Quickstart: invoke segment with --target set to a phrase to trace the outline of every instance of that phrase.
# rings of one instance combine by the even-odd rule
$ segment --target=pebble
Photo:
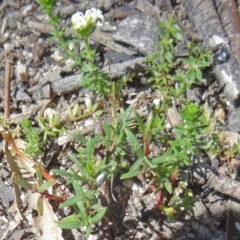
[[[120,193],[121,189],[121,187],[120,186],[116,186],[115,188],[114,186],[114,191],[117,191],[115,192]]]
[[[6,51],[12,51],[14,48],[14,44],[10,43],[5,43],[3,46]]]
[[[94,120],[92,119],[87,119],[84,124],[86,126],[84,127],[90,126],[94,124]]]
[[[97,240],[98,238],[98,237],[94,235],[90,235],[87,240]]]
[[[38,63],[41,62],[46,53],[46,46],[45,48],[44,44],[40,43],[35,43],[32,48],[33,57],[34,63]]]
[[[17,79],[21,81],[22,82],[28,82],[29,78],[28,80],[27,66],[19,61],[17,63],[16,69],[16,73]]]
[[[134,182],[130,179],[125,180],[123,181],[123,185],[127,188],[132,189],[133,183]]]
[[[34,34],[32,33],[28,35],[27,38],[29,43],[32,44],[36,43],[38,39],[38,37]]]
[[[17,20],[14,18],[9,17],[8,20],[8,27],[12,29],[15,29],[17,26]]]

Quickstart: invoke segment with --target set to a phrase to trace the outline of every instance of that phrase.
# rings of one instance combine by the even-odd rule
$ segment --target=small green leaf
[[[73,197],[68,199],[64,202],[60,204],[60,208],[62,208],[72,206],[78,202],[80,201],[80,200],[79,196],[75,196]]]
[[[81,186],[77,180],[73,181],[73,187],[76,193],[76,195],[80,196],[84,196],[84,192]]]
[[[25,188],[29,190],[32,190],[33,189],[33,185],[32,185],[26,180],[21,176],[18,174],[14,172],[11,177],[11,180],[18,185]]]
[[[82,222],[79,218],[78,215],[72,215],[70,216],[69,216],[65,218],[60,221],[58,221],[56,222],[58,226],[59,227],[63,229],[73,229],[80,228],[84,226]]]
[[[177,202],[178,200],[179,202],[179,196],[175,194],[170,200],[169,199],[168,205],[171,206],[175,205]]]
[[[122,114],[121,117],[121,121],[124,125],[125,128],[128,124],[128,121],[129,117],[133,110],[133,106],[132,108],[131,106],[125,110]]]
[[[73,174],[59,169],[53,169],[50,171],[61,176],[70,177],[72,177]]]
[[[38,163],[38,165],[36,171],[36,175],[38,183],[38,185],[42,185],[43,181],[43,179],[41,167],[41,163]]]
[[[86,144],[87,141],[86,138],[81,135],[77,133],[72,133],[71,135],[77,140],[81,142],[82,144]]]
[[[156,158],[155,157],[152,161],[152,164],[155,164],[153,165],[163,163],[174,159],[174,155],[172,154],[167,154],[169,153],[165,154]]]
[[[168,207],[162,204],[158,206],[160,210],[166,214],[168,219],[174,221],[175,219],[175,215],[174,215],[176,211],[171,207]]]
[[[126,127],[125,131],[127,135],[127,139],[134,149],[134,150],[138,155],[138,157],[143,158],[145,156],[144,152],[141,147],[137,139],[133,133],[128,129]]]
[[[202,79],[202,71],[200,69],[196,69],[196,76],[197,80],[201,81]]]
[[[137,111],[135,111],[135,115],[139,126],[140,132],[141,130],[142,135],[144,135],[145,131],[144,123],[143,123],[142,119]]]
[[[104,133],[106,134],[107,138],[109,138],[110,140],[111,136],[111,126],[105,122],[102,122],[103,130],[104,128]]]
[[[75,104],[72,110],[72,115],[75,116],[76,116],[79,109],[79,105],[77,104]]]
[[[37,208],[38,214],[42,216],[43,214],[43,199],[40,195],[37,201]]]
[[[121,176],[121,179],[126,179],[134,177],[140,174],[141,172],[140,173],[139,169],[142,164],[143,160],[142,158],[139,158],[132,166],[129,171]]]
[[[21,171],[19,167],[15,161],[13,156],[12,155],[11,151],[9,150],[7,144],[5,144],[4,149],[4,150],[6,157],[7,162],[9,166],[11,172],[14,173],[18,174],[19,176],[21,173]]]
[[[171,182],[169,182],[168,180],[164,182],[164,186],[167,191],[171,194],[172,192],[172,186]]]
[[[47,182],[44,182],[40,187],[39,185],[38,192],[40,193],[45,192],[47,189],[55,184],[55,182],[45,181]]]
[[[190,69],[187,73],[187,76],[191,79],[189,80],[194,81],[196,76],[195,71],[194,69]]]
[[[97,223],[102,219],[106,212],[107,208],[105,207],[101,209],[94,215],[94,216],[90,218],[90,222],[93,224]]]

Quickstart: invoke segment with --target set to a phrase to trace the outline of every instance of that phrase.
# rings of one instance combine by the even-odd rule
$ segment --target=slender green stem
[[[64,36],[64,32],[60,27],[59,19],[57,15],[54,14],[52,9],[48,9],[50,10],[46,10],[47,13],[50,19],[50,21],[52,25],[54,28],[54,34],[58,39],[62,48],[65,50],[65,55],[66,53],[67,58],[72,58],[76,62],[78,66],[81,64],[81,61],[79,57],[76,57],[72,50],[70,49],[66,40]]]
[[[88,39],[89,38],[84,38],[85,50],[87,55],[87,59],[89,63],[91,71],[91,75],[93,73],[94,65],[94,59],[92,55],[91,54],[91,50],[90,45]]]

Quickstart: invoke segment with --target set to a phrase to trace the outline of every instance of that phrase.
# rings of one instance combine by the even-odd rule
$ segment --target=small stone
[[[67,134],[65,134],[59,137],[58,138],[57,143],[58,141],[58,145],[63,146],[69,142],[74,140],[75,139],[71,136],[73,135]]]
[[[87,240],[97,240],[98,238],[98,236],[92,235],[90,235]]]
[[[56,50],[51,56],[51,58],[52,58],[57,62],[59,62],[63,60],[63,56],[61,55],[60,51]]]
[[[37,42],[38,38],[35,34],[31,34],[27,36],[28,42],[31,44],[33,44]]]
[[[88,119],[86,120],[84,125],[86,126],[84,127],[90,126],[94,124],[94,120],[92,119]]]
[[[99,185],[100,185],[105,181],[106,177],[104,173],[101,173],[101,174],[97,176],[96,180],[96,184]]]
[[[51,98],[51,91],[50,86],[51,85],[47,84],[41,88],[38,91],[34,91],[32,95],[32,99],[34,100],[49,99]]]
[[[15,29],[17,26],[17,20],[15,18],[11,17],[9,17],[8,22],[8,27],[12,29]]]
[[[129,179],[123,181],[123,185],[127,188],[132,189],[133,183],[133,181]]]
[[[23,65],[19,60],[16,67],[16,73],[17,79],[21,81],[22,82],[28,82],[28,78],[27,67],[24,63]]]
[[[117,191],[115,192],[120,193],[121,189],[120,186],[116,186],[115,188],[114,186],[114,191]]]
[[[13,98],[17,99],[15,100],[24,101],[31,101],[31,97],[29,95],[25,90],[25,89],[21,87],[17,87],[14,92],[13,94]]]
[[[14,44],[10,43],[6,43],[4,44],[3,45],[4,49],[7,51],[12,51],[14,48],[15,47]]]
[[[41,62],[46,53],[46,46],[45,48],[44,44],[40,43],[36,43],[35,45],[34,43],[32,50],[34,63],[38,63]]]

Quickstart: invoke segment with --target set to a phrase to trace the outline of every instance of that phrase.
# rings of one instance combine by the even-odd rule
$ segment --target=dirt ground
[[[176,1],[164,0],[104,0],[59,0],[56,4],[56,11],[63,16],[62,25],[70,25],[71,15],[77,11],[84,11],[92,7],[99,7],[104,14],[105,22],[101,28],[96,30],[91,37],[91,42],[100,52],[99,66],[113,79],[124,76],[131,71],[135,78],[124,90],[124,105],[136,104],[144,118],[151,107],[155,94],[150,84],[146,82],[148,75],[145,76],[146,65],[144,61],[145,57],[156,52],[156,45],[159,40],[155,23],[163,20],[166,14],[174,14],[179,21],[179,27],[184,33],[185,39],[197,41],[201,46],[210,47],[216,55],[209,71],[205,73],[206,83],[204,87],[193,87],[187,94],[187,98],[203,106],[208,102],[223,125],[222,129],[227,130],[229,134],[226,138],[239,139],[240,123],[239,99],[240,83],[240,49],[237,43],[240,29],[239,18],[234,22],[235,15],[228,12],[238,11],[236,1],[200,0],[182,0]],[[111,191],[107,205],[109,222],[103,221],[97,225],[88,239],[135,239],[158,240],[168,239],[183,240],[208,240],[235,240],[240,239],[239,189],[239,155],[224,164],[222,159],[202,161],[187,173],[188,182],[199,200],[195,203],[191,215],[176,215],[176,220],[171,221],[160,211],[155,208],[156,194],[149,190],[149,183],[138,177],[123,181],[118,174],[108,184]],[[10,121],[13,129],[24,117],[34,122],[48,107],[63,115],[68,105],[73,107],[77,102],[83,109],[86,98],[97,103],[98,99],[83,88],[80,79],[81,75],[70,68],[70,61],[62,59],[61,52],[56,47],[56,42],[48,40],[52,28],[45,23],[46,17],[37,3],[31,0],[2,0],[0,4],[0,114],[6,117],[6,80],[9,69],[10,89]],[[36,197],[33,192],[24,190],[17,192],[11,181],[11,172],[6,160],[3,137],[0,137],[0,154],[2,166],[0,172],[0,240],[39,239],[43,240],[64,239],[86,239],[80,229],[70,230],[62,230],[55,227],[54,221],[62,218],[72,211],[59,209],[59,203],[44,198],[47,215],[53,217],[49,221],[39,216],[32,204],[36,203]],[[51,143],[44,151],[44,156],[42,160],[48,171],[54,168],[65,169],[72,164],[66,153],[74,152],[72,140],[59,137],[57,141]],[[69,132],[76,129],[85,137],[95,131],[95,119],[89,118],[67,127]],[[223,44],[230,54],[225,58],[220,48]],[[73,189],[65,189],[67,195],[73,195]],[[224,43],[218,43],[217,37],[224,39]],[[157,146],[152,144],[151,148],[157,150]],[[66,35],[71,34],[71,28]],[[106,120],[109,116],[105,112]],[[203,98],[207,94],[209,98]]]

